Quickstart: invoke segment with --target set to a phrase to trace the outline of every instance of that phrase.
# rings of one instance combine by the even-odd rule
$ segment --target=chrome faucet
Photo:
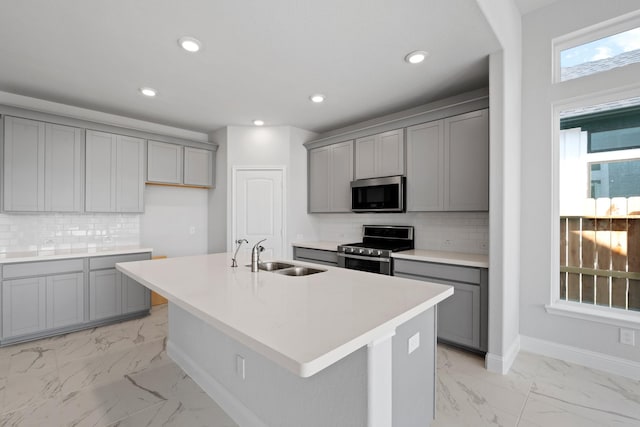
[[[231,267],[238,267],[237,261],[236,260],[238,251],[242,245],[242,243],[247,243],[248,245],[248,241],[245,239],[239,239],[234,242],[238,245],[235,251],[234,255],[232,259],[232,263]]]
[[[251,272],[258,272],[259,270],[260,256],[260,252],[264,251],[264,247],[259,245],[261,243],[267,240],[268,239],[263,239],[256,243],[253,248],[251,254]]]

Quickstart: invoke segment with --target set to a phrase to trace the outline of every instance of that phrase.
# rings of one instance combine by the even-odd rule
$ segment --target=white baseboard
[[[269,427],[264,423],[258,417],[233,395],[220,383],[216,379],[201,368],[186,354],[179,348],[174,345],[170,340],[167,344],[167,353],[209,396],[239,425],[245,427]]]
[[[640,380],[640,362],[624,359],[609,355],[540,339],[527,336],[521,336],[523,350],[549,357],[560,359],[569,362],[606,372],[630,378],[634,380]]]
[[[520,336],[517,336],[516,338],[509,347],[505,355],[501,356],[491,353],[487,353],[485,357],[485,366],[488,371],[498,373],[505,375],[508,373],[520,350]]]

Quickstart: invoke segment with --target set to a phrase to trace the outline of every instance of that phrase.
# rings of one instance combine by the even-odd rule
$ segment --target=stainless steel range
[[[414,248],[414,226],[370,225],[363,225],[363,242],[342,245],[339,245],[337,250],[338,260],[338,265],[344,268],[359,270],[389,275],[392,273],[392,262],[391,253],[394,252],[412,249]]]

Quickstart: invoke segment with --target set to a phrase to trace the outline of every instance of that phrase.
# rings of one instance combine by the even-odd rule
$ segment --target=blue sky
[[[564,68],[573,66],[579,64],[613,57],[622,53],[635,50],[640,48],[640,27],[611,36],[572,48],[565,50],[561,52],[561,67]]]

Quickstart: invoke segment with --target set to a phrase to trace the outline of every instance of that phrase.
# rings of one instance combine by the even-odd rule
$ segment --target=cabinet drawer
[[[94,270],[114,268],[116,263],[138,261],[151,259],[151,253],[139,253],[135,254],[117,255],[112,256],[92,257],[89,261],[89,269]]]
[[[394,275],[397,273],[403,273],[431,278],[476,284],[480,284],[480,269],[478,268],[457,266],[453,265],[418,261],[412,261],[401,259],[394,259]]]
[[[295,247],[294,250],[294,258],[305,261],[322,261],[330,264],[331,265],[337,265],[337,252],[331,251],[322,250],[305,248]]]
[[[78,258],[76,259],[69,259],[57,261],[30,262],[24,263],[8,264],[3,266],[3,279],[7,279],[21,277],[26,277],[46,275],[71,272],[83,272],[84,258]]]

